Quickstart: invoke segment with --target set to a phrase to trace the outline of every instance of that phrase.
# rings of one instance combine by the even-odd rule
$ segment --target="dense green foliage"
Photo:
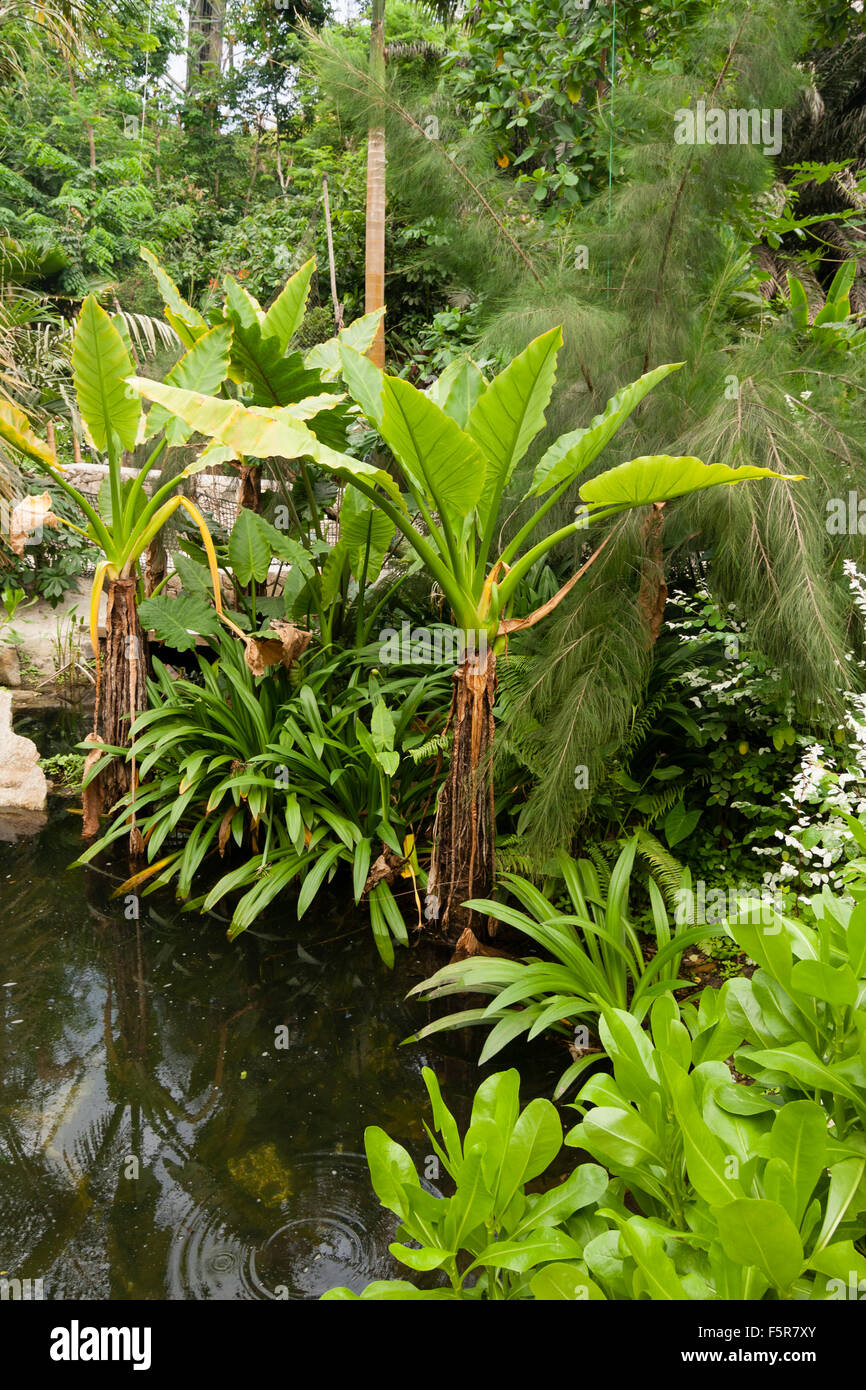
[[[470,1008],[420,1017],[408,1045],[470,1023],[485,1027],[480,1062],[542,1036],[563,1055],[554,1101],[574,1092],[581,1119],[564,1140],[593,1157],[561,1182],[562,1121],[553,1102],[534,1098],[521,1112],[513,1069],[483,1080],[464,1136],[425,1069],[447,1195],[428,1190],[408,1152],[374,1126],[365,1140],[375,1192],[401,1223],[393,1253],[418,1279],[372,1282],[362,1299],[817,1300],[866,1275],[866,1010],[866,483],[866,347],[864,10],[841,0],[655,0],[646,6],[575,0],[385,5],[385,76],[371,51],[368,5],[336,22],[328,4],[232,0],[191,37],[173,0],[127,0],[109,7],[47,1],[35,27],[18,0],[0,0],[0,486],[5,623],[33,595],[57,602],[88,561],[96,567],[90,623],[96,650],[102,584],[133,586],[130,621],[153,641],[146,691],[87,752],[85,802],[108,767],[124,767],[128,790],[80,862],[100,862],[126,892],[172,890],[238,938],[277,900],[304,924],[331,884],[368,919],[383,962],[436,923],[440,816],[464,785],[477,801],[452,840],[483,882],[455,957],[412,990],[412,1004],[470,994]],[[368,358],[382,312],[365,313],[367,134],[382,128],[387,152],[385,372]],[[82,456],[107,472],[96,497],[63,476]],[[713,142],[688,125],[712,109],[738,118]],[[51,518],[22,550],[21,497],[44,492],[28,530]],[[234,515],[210,516],[195,487],[212,482]]]

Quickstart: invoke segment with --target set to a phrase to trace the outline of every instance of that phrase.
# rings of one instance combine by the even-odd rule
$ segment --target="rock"
[[[10,644],[2,644],[0,648],[0,685],[8,687],[21,687],[21,680],[20,663],[17,648]]]
[[[13,843],[22,838],[28,838],[40,832],[47,822],[47,815],[43,812],[11,808],[9,809],[0,809],[0,842],[7,843]]]
[[[47,781],[42,769],[38,766],[39,752],[35,744],[29,739],[16,735],[12,729],[11,719],[12,695],[10,690],[4,688],[0,693],[0,809],[12,809],[28,811],[41,811],[45,808],[47,795]]]

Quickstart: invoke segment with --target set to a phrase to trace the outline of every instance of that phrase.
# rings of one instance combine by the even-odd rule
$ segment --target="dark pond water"
[[[436,1007],[405,1001],[406,990],[444,961],[440,954],[401,950],[392,973],[381,966],[364,918],[334,895],[297,924],[291,904],[279,906],[234,945],[226,942],[224,920],[184,912],[169,893],[140,900],[140,920],[127,920],[123,899],[110,900],[121,874],[67,868],[80,850],[80,817],[59,801],[40,836],[0,847],[0,1274],[42,1279],[46,1299],[313,1299],[338,1282],[360,1290],[371,1278],[401,1275],[387,1250],[395,1228],[372,1193],[363,1152],[363,1128],[378,1123],[409,1149],[422,1172],[431,1149],[420,1120],[428,1114],[420,1068],[431,1064],[462,1124],[484,1071],[518,1063],[524,1078],[523,1099],[551,1093],[563,1056],[551,1043],[511,1049],[482,1071],[475,1064],[484,1034],[477,1030],[445,1034],[425,1045],[398,1046]]]

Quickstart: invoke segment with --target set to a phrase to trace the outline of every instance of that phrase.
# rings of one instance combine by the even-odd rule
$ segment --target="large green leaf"
[[[114,432],[124,449],[132,450],[135,446],[141,410],[141,403],[127,385],[133,366],[120,334],[94,296],[88,295],[83,304],[75,334],[72,356],[73,378],[79,411],[93,445],[101,451],[106,450],[110,432]]]
[[[606,1301],[605,1295],[596,1283],[589,1277],[583,1264],[579,1263],[554,1263],[545,1266],[534,1275],[529,1283],[534,1298],[538,1301]]]
[[[220,622],[213,607],[201,596],[181,594],[176,597],[161,596],[144,599],[138,606],[139,617],[144,628],[153,630],[158,638],[178,652],[196,649],[196,636],[216,636],[220,629]]]
[[[582,1250],[575,1240],[562,1230],[553,1229],[533,1233],[522,1241],[496,1241],[489,1245],[477,1256],[475,1264],[498,1268],[505,1268],[522,1274],[546,1261],[575,1260],[580,1258]]]
[[[562,328],[557,327],[535,339],[493,380],[479,397],[468,420],[467,431],[479,446],[488,462],[479,508],[482,533],[493,522],[503,490],[529,445],[545,424],[545,414],[555,380],[557,356],[562,343]]]
[[[198,394],[151,381],[147,378],[131,377],[129,383],[146,398],[165,405],[197,431],[232,447],[238,455],[259,458],[279,457],[294,458],[309,456],[321,466],[335,473],[362,478],[370,485],[379,484],[404,511],[397,483],[386,472],[332,449],[318,440],[302,419],[303,402],[283,408],[246,407],[238,402]]]
[[[303,321],[310,282],[316,263],[312,257],[302,265],[300,269],[289,278],[283,289],[265,314],[262,324],[263,335],[267,337],[275,337],[282,352],[285,352],[291,340]]]
[[[728,485],[761,478],[799,480],[802,475],[785,475],[766,468],[747,466],[734,469],[725,464],[708,465],[693,457],[675,457],[662,455],[641,457],[628,461],[585,482],[580,489],[580,498],[593,507],[609,506],[631,508],[671,499],[721,484]]]
[[[341,345],[352,349],[359,354],[365,354],[371,346],[375,338],[379,323],[385,312],[383,307],[355,320],[341,331],[337,336],[315,345],[305,354],[304,363],[308,368],[319,370],[326,379],[333,380],[340,374],[342,365],[340,351]]]
[[[477,402],[486,389],[487,384],[481,371],[472,359],[464,355],[453,360],[427,390],[427,394],[449,415],[464,429]]]
[[[804,1256],[800,1236],[789,1215],[778,1203],[762,1199],[742,1198],[718,1209],[716,1213],[721,1244],[727,1256],[738,1264],[758,1268],[778,1289],[786,1289],[801,1272]]]
[[[203,334],[170,371],[165,379],[165,384],[192,391],[210,394],[218,390],[227,375],[232,339],[232,325],[222,324]],[[156,404],[149,411],[146,422],[148,437],[165,426],[167,442],[172,445],[185,444],[193,430],[163,405]]]
[[[571,1146],[584,1148],[599,1160],[617,1171],[628,1169],[640,1170],[648,1164],[665,1165],[664,1153],[659,1139],[635,1111],[602,1106],[593,1108],[582,1123],[571,1130],[565,1141]]]
[[[859,981],[846,963],[835,967],[817,960],[800,960],[793,965],[790,982],[792,989],[841,1008],[853,1005],[857,1000],[859,992]]]
[[[384,375],[369,358],[342,341],[339,347],[339,352],[343,376],[353,400],[357,403],[368,420],[377,428],[381,428],[384,405]]]
[[[844,1077],[837,1066],[829,1066],[819,1059],[806,1042],[800,1041],[776,1048],[749,1050],[734,1055],[742,1064],[741,1069],[749,1066],[749,1074],[754,1074],[755,1067],[770,1073],[771,1078],[780,1075],[789,1077],[799,1084],[800,1088],[812,1091],[824,1090],[844,1096],[856,1104],[862,1102],[862,1093]],[[766,1084],[775,1084],[768,1080]]]
[[[620,1231],[622,1244],[635,1261],[641,1273],[643,1282],[653,1301],[686,1301],[687,1293],[677,1273],[673,1261],[666,1251],[662,1235],[654,1230],[645,1219],[635,1217],[621,1224]]]
[[[530,1102],[519,1116],[506,1146],[500,1168],[497,1198],[499,1208],[505,1210],[514,1195],[527,1183],[545,1171],[561,1148],[563,1141],[562,1125],[555,1107],[547,1100],[539,1098]]]
[[[367,555],[367,582],[371,584],[378,578],[384,557],[394,537],[395,529],[394,524],[386,514],[376,508],[354,488],[347,488],[344,493],[339,515],[340,537],[345,543],[349,552],[352,574],[359,579]]]
[[[226,294],[225,307],[226,315],[238,329],[250,328],[263,323],[265,315],[257,299],[253,296],[230,273],[223,276],[223,286]]]
[[[726,1203],[743,1195],[743,1189],[738,1179],[730,1175],[729,1155],[703,1119],[697,1102],[695,1073],[688,1073],[668,1056],[657,1052],[658,1061],[673,1101],[674,1109],[682,1137],[683,1151],[691,1184],[704,1200],[713,1205]]]
[[[407,1151],[393,1140],[378,1126],[370,1126],[365,1131],[364,1142],[373,1188],[381,1203],[405,1221],[409,1213],[409,1200],[406,1189],[420,1188],[420,1182],[414,1165]]]
[[[231,532],[228,548],[228,560],[236,580],[242,585],[248,585],[252,580],[261,585],[267,577],[272,556],[271,548],[266,535],[260,525],[261,518],[250,509],[245,507],[240,509]]]
[[[644,397],[662,380],[672,372],[682,367],[684,363],[672,363],[659,366],[624,388],[608,401],[603,412],[594,418],[589,426],[564,434],[548,449],[536,467],[529,495],[537,495],[548,491],[566,481],[575,479],[599,454]]]
[[[476,443],[428,397],[406,381],[385,376],[383,387],[383,410],[380,431],[402,466],[414,488],[441,517],[448,520],[461,534],[483,492],[485,468],[484,459]]]
[[[142,246],[139,253],[149,267],[157,281],[164,302],[167,320],[177,333],[186,347],[191,347],[198,337],[207,331],[208,326],[201,314],[182,297],[176,285],[154,256],[146,247]]]
[[[791,1173],[796,1200],[795,1220],[798,1225],[804,1215],[815,1186],[825,1167],[827,1144],[827,1122],[825,1113],[816,1103],[805,1101],[788,1101],[778,1112],[768,1139],[768,1147],[771,1155],[784,1161]]]

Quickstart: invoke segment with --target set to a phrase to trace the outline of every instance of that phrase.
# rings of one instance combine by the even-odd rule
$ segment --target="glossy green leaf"
[[[107,450],[110,431],[116,435],[123,449],[134,449],[142,407],[135,393],[126,383],[133,371],[131,359],[118,331],[93,295],[88,295],[83,303],[75,333],[72,355],[73,379],[79,411],[91,441],[98,450]]]
[[[683,362],[659,366],[624,388],[608,401],[603,412],[594,418],[588,426],[563,435],[548,449],[536,467],[529,495],[544,494],[568,480],[576,479],[607,445],[628,417],[648,392],[667,376],[681,367]]]
[[[217,391],[227,375],[232,339],[231,325],[219,325],[200,336],[168,374],[164,384],[182,389],[209,394]],[[155,403],[147,414],[146,425],[148,437],[165,426],[168,443],[175,446],[186,443],[193,429],[164,406]]]
[[[448,519],[459,531],[480,498],[484,482],[485,463],[479,448],[467,434],[428,397],[407,382],[396,378],[384,377],[383,412],[379,429],[413,486],[426,501],[429,507]]]
[[[555,1263],[545,1266],[534,1275],[530,1282],[530,1288],[534,1298],[539,1301],[605,1301],[605,1295],[599,1287],[588,1275],[584,1265],[577,1263]]]
[[[803,1247],[796,1227],[788,1214],[778,1203],[756,1198],[741,1198],[717,1210],[716,1215],[721,1243],[726,1255],[740,1265],[757,1267],[780,1291],[786,1289],[800,1273],[804,1262]]]
[[[303,321],[311,277],[315,269],[315,258],[307,260],[287,281],[285,286],[265,314],[262,324],[263,337],[275,337],[282,352],[286,351],[292,338]]]
[[[836,967],[817,960],[800,960],[793,965],[791,976],[791,988],[839,1007],[849,1007],[857,1001],[860,983],[847,963]]]
[[[580,489],[580,499],[594,507],[617,507],[632,508],[672,499],[717,485],[731,485],[750,480],[765,478],[797,481],[801,475],[786,475],[764,468],[745,466],[734,469],[725,464],[706,464],[697,458],[660,455],[635,458],[599,475],[584,483]]]
[[[464,355],[454,359],[427,390],[429,397],[464,430],[477,402],[487,388],[487,383],[481,371],[471,358]]]
[[[479,397],[469,417],[466,430],[479,447],[487,465],[484,475],[484,490],[478,502],[482,532],[495,522],[495,513],[504,488],[529,445],[545,424],[545,415],[555,380],[557,356],[562,344],[562,330],[558,326],[535,339],[493,380]]]

